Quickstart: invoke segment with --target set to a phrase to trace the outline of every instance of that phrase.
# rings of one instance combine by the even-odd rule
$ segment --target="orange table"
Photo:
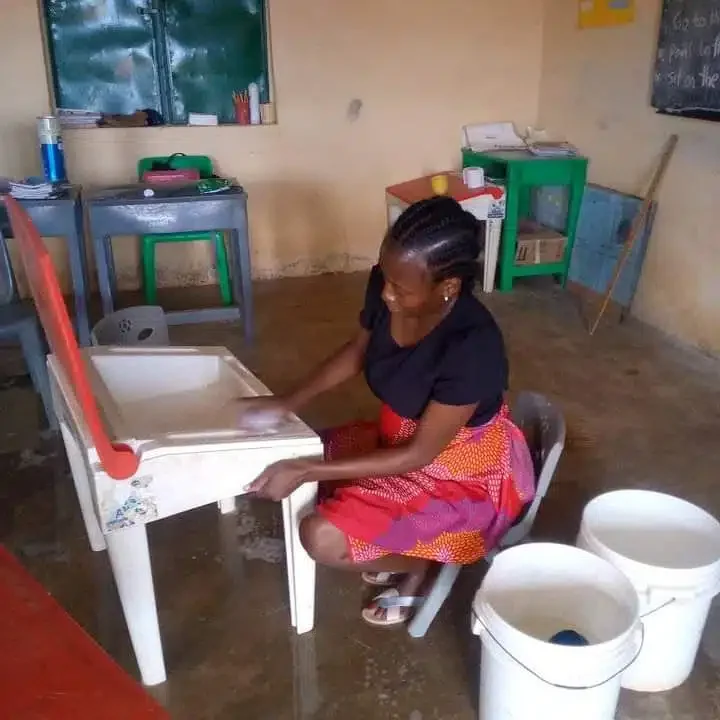
[[[0,546],[0,717],[12,720],[169,720],[169,715],[104,652],[28,573],[6,549]]]

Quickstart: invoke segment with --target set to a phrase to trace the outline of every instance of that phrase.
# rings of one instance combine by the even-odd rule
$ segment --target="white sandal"
[[[409,620],[411,614],[408,610],[422,604],[425,598],[419,597],[401,596],[397,588],[389,588],[374,598],[370,604],[362,611],[361,616],[364,621],[370,625],[377,627],[389,627],[404,624]],[[377,617],[377,609],[385,609],[385,617]]]
[[[362,580],[367,584],[374,587],[390,587],[397,583],[402,576],[402,573],[380,572],[362,572]]]

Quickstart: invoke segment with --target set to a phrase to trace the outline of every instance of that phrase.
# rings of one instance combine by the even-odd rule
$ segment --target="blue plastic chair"
[[[512,408],[512,419],[524,433],[532,456],[536,478],[536,493],[533,500],[493,550],[484,558],[489,564],[500,550],[527,541],[541,503],[547,492],[564,449],[566,433],[565,421],[561,411],[542,395],[530,392],[521,392]],[[458,564],[446,564],[441,569],[429,593],[408,625],[408,632],[412,637],[419,638],[424,636],[449,594],[463,566]]]
[[[57,429],[57,420],[54,412],[46,363],[46,352],[44,338],[35,310],[30,303],[23,302],[18,298],[15,280],[9,256],[6,240],[0,232],[0,340],[9,340],[20,344],[28,367],[34,389],[41,397],[49,425],[53,430]]]

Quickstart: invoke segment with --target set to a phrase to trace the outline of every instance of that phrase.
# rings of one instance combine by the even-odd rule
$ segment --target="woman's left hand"
[[[310,479],[310,474],[315,465],[312,461],[297,459],[292,460],[282,460],[267,467],[264,472],[249,485],[248,490],[262,497],[276,501],[280,501],[288,496],[302,484]]]

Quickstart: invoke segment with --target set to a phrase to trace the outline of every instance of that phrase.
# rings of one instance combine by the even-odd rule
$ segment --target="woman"
[[[389,231],[381,247],[379,264],[372,270],[357,333],[293,392],[282,398],[261,398],[243,403],[243,414],[297,412],[311,399],[363,371],[371,389],[383,404],[378,423],[358,423],[327,433],[325,461],[292,460],[275,463],[251,484],[252,492],[279,501],[305,482],[321,482],[321,500],[315,513],[303,520],[299,533],[306,550],[318,563],[361,573],[368,584],[388,587],[362,611],[363,620],[376,626],[404,623],[422,595],[425,578],[432,563],[474,563],[496,544],[535,493],[531,459],[521,431],[510,422],[503,395],[507,385],[508,367],[501,333],[489,311],[472,294],[479,252],[479,223],[448,197],[434,197],[409,207]]]

